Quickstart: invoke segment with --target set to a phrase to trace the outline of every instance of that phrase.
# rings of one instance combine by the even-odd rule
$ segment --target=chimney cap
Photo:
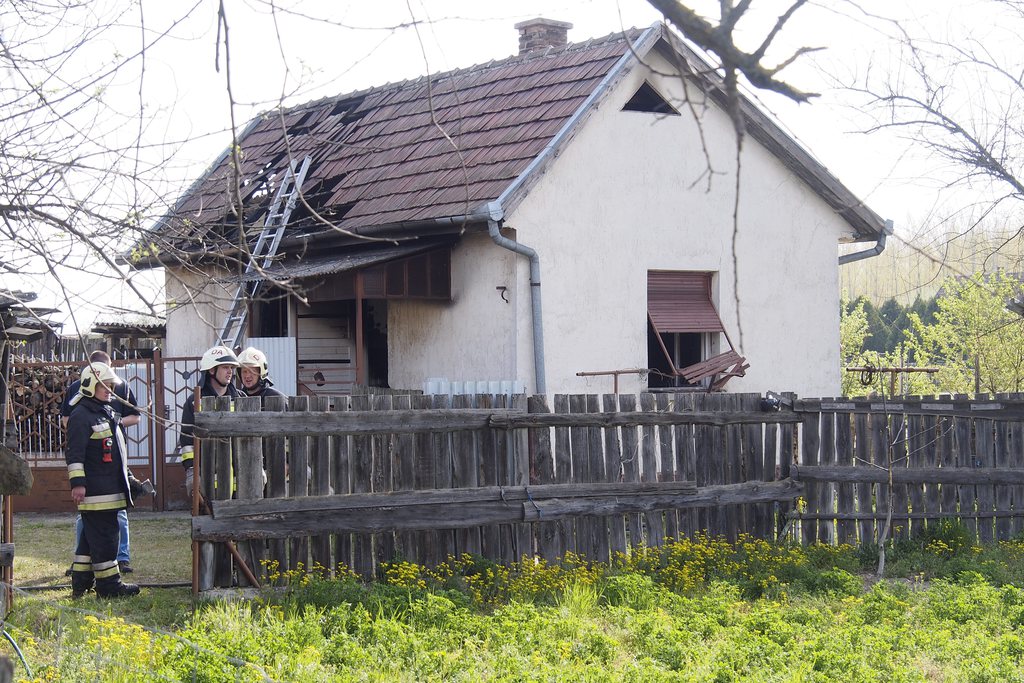
[[[540,17],[532,18],[515,24],[514,29],[519,30],[534,26],[544,26],[568,30],[573,28],[573,23],[561,21]]]

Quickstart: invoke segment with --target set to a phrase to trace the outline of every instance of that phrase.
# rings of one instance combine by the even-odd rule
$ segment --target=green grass
[[[529,560],[507,568],[473,557],[453,558],[440,567],[427,568],[401,561],[387,567],[380,581],[367,585],[348,574],[333,578],[287,573],[277,578],[286,586],[253,599],[192,601],[188,589],[147,589],[133,601],[71,600],[57,591],[19,595],[7,624],[34,672],[31,679],[19,668],[20,680],[59,681],[261,681],[978,681],[1024,681],[1024,543],[1017,541],[983,547],[972,544],[958,525],[937,525],[928,536],[889,544],[889,568],[900,573],[877,582],[864,572],[877,561],[870,548],[774,545],[746,538],[733,545],[717,539],[684,540],[661,549],[641,549],[606,566],[569,555],[560,566]],[[188,558],[187,534],[180,550]]]
[[[180,513],[129,512],[130,544],[134,572],[129,578],[133,581],[143,583],[170,583],[191,581],[190,517],[186,514]],[[64,574],[72,560],[74,537],[74,515],[16,513],[13,522],[13,540],[15,544],[14,585],[18,587],[53,586],[69,584]]]

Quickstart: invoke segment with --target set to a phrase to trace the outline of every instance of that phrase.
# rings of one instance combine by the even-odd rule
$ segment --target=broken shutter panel
[[[652,324],[659,333],[686,333],[725,332],[724,327],[718,315],[711,298],[711,272],[648,271],[648,311]]]

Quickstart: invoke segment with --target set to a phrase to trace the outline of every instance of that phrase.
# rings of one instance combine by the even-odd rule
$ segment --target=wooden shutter
[[[652,323],[658,333],[686,333],[725,332],[724,327],[711,300],[711,272],[648,271],[648,312]]]

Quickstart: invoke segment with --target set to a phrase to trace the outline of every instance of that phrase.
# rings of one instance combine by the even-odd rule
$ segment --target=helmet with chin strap
[[[90,362],[82,371],[78,393],[68,403],[75,406],[82,398],[94,398],[98,387],[102,385],[112,392],[113,387],[122,383],[121,379],[108,364],[100,362]]]
[[[259,350],[253,347],[248,347],[238,355],[238,361],[240,366],[258,369],[260,380],[267,380],[269,376],[269,364],[266,354]]]
[[[204,372],[211,370],[221,365],[229,365],[235,367],[239,367],[239,363],[238,359],[232,351],[225,346],[216,346],[207,350],[200,359],[200,370]]]

